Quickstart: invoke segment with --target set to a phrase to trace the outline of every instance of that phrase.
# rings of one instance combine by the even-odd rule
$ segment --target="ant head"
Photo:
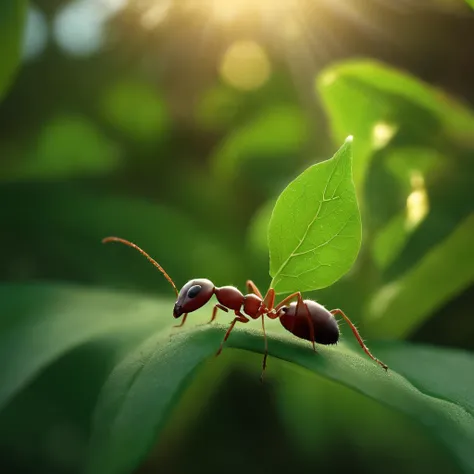
[[[103,243],[114,242],[118,242],[133,248],[139,252],[149,260],[164,276],[172,286],[176,294],[177,298],[173,312],[173,317],[178,318],[183,314],[192,312],[204,306],[210,299],[214,293],[215,287],[213,283],[207,279],[197,279],[189,281],[178,293],[176,285],[171,278],[160,265],[143,250],[135,244],[127,240],[117,237],[107,237],[102,240]]]
[[[174,318],[178,318],[183,314],[192,312],[204,306],[210,299],[214,293],[215,286],[209,279],[195,279],[190,281],[183,286],[179,293],[174,307],[173,314]]]

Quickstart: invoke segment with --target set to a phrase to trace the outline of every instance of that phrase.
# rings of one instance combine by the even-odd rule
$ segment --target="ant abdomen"
[[[297,302],[293,302],[288,306],[281,308],[279,318],[282,325],[293,334],[298,337],[312,342],[313,340],[309,317],[313,325],[314,335],[314,342],[325,345],[336,344],[339,339],[339,329],[337,321],[331,312],[315,301],[309,300],[304,300],[297,311]]]

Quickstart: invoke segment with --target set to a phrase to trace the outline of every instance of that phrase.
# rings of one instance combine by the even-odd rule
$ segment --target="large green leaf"
[[[450,377],[450,374],[474,374],[474,358],[472,353],[456,349],[443,349],[433,346],[394,341],[395,342],[377,342],[371,345],[371,349],[379,355],[389,366],[394,368],[399,374],[410,380],[412,384],[425,393],[429,393],[438,398],[446,400],[461,406],[474,416],[474,396],[473,387],[474,381],[473,377],[466,379],[462,377]]]
[[[340,141],[352,133],[357,139],[354,145],[354,177],[357,187],[363,181],[368,164],[374,151],[384,148],[395,136],[406,146],[432,145],[436,147],[442,142],[473,146],[474,114],[468,109],[438,90],[410,75],[375,61],[361,60],[344,62],[330,67],[321,73],[317,80],[317,90],[321,97],[330,119],[335,141]]]
[[[126,474],[134,471],[146,457],[157,440],[181,391],[185,388],[195,371],[204,361],[213,356],[224,334],[224,329],[209,327],[205,329],[184,331],[170,340],[167,336],[158,334],[151,337],[118,365],[104,385],[96,411],[87,474]],[[448,448],[465,472],[471,472],[474,468],[474,453],[471,448],[474,441],[474,419],[469,410],[473,400],[472,372],[464,373],[465,368],[471,368],[472,362],[461,366],[460,370],[439,371],[433,384],[426,378],[422,388],[411,382],[411,376],[418,384],[421,380],[411,372],[404,377],[393,370],[386,372],[367,358],[361,350],[354,352],[343,347],[319,349],[319,354],[314,354],[309,345],[289,338],[272,336],[269,342],[270,359],[267,376],[278,373],[279,358],[309,370],[307,377],[313,372],[340,383],[382,403],[412,418],[430,430],[433,435]],[[263,341],[260,333],[236,330],[229,339],[225,350],[236,348],[259,353],[263,352]],[[449,385],[451,379],[456,379],[449,394],[442,390],[440,380]],[[461,387],[458,378],[471,387],[458,395],[454,387]],[[255,378],[261,367],[261,356],[255,358]]]
[[[427,253],[425,257],[414,267],[398,279],[385,285],[373,296],[365,318],[367,323],[366,330],[370,335],[380,337],[404,337],[410,334],[425,321],[439,305],[458,294],[474,282],[474,266],[471,261],[474,253],[474,215],[471,215],[446,239]]]
[[[11,82],[20,59],[23,34],[23,29],[25,21],[27,4],[26,0],[3,0],[0,3],[0,98],[1,100]]]
[[[278,413],[285,421],[285,434],[300,451],[300,459],[308,458],[322,465],[331,465],[331,472],[364,472],[373,474],[386,471],[389,462],[389,472],[424,472],[450,474],[462,473],[455,461],[432,434],[430,429],[422,426],[413,419],[341,384],[316,374],[309,376],[302,370],[295,370],[294,366],[288,363],[279,369],[278,398]],[[415,356],[424,351],[424,347],[402,344],[397,348],[390,347],[390,367],[397,371],[406,364],[417,369],[417,365],[407,361],[409,356]],[[451,351],[433,349],[434,360],[451,355]],[[468,374],[474,360],[473,355],[465,354],[472,364],[461,365],[460,371]],[[370,346],[386,359],[386,353],[378,346]],[[452,359],[463,361],[462,355]],[[343,445],[344,456],[339,456]],[[430,390],[429,384],[423,391]]]
[[[268,228],[268,238],[270,254],[270,274],[273,278],[271,286],[278,293],[287,293],[297,291],[309,291],[329,286],[345,274],[355,261],[361,244],[361,221],[352,176],[352,137],[349,138],[333,158],[310,167],[286,187],[276,202]]]
[[[466,0],[469,5],[473,8],[474,8],[474,0]]]
[[[5,284],[0,286],[0,299],[2,303],[2,313],[0,321],[0,360],[4,361],[0,367],[0,407],[2,407],[39,372],[66,352],[86,342],[100,338],[114,337],[125,331],[129,333],[129,337],[138,332],[144,334],[152,328],[162,328],[169,324],[171,305],[144,298],[110,292],[64,286],[36,284],[18,286]]]

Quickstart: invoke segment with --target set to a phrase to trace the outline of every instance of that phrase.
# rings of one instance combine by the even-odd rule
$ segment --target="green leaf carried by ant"
[[[352,174],[352,137],[349,137],[344,144],[331,159],[311,166],[286,187],[276,202],[268,228],[268,240],[270,256],[270,274],[273,278],[271,286],[279,294],[297,291],[312,291],[330,286],[343,276],[352,266],[358,254],[361,243],[361,219]]]

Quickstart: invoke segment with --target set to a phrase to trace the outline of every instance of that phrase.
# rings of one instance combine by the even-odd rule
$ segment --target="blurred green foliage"
[[[49,35],[34,56],[20,56],[25,24],[34,33],[26,2],[6,0],[0,4],[0,241],[3,251],[0,258],[0,357],[0,471],[50,474],[154,472],[284,472],[323,468],[327,471],[474,473],[473,325],[472,318],[474,234],[474,111],[463,95],[473,88],[469,78],[472,55],[464,39],[452,44],[447,40],[473,26],[474,16],[454,20],[445,11],[436,22],[427,11],[400,10],[396,43],[410,42],[411,74],[397,66],[396,46],[380,33],[368,41],[388,48],[354,50],[365,41],[336,17],[349,18],[349,5],[327,18],[331,3],[321,2],[312,31],[332,31],[346,53],[331,55],[317,67],[301,53],[317,38],[313,37],[300,50],[295,42],[285,62],[279,48],[257,35],[269,52],[273,73],[263,87],[247,93],[233,88],[215,74],[221,57],[237,36],[201,22],[200,13],[178,14],[160,23],[155,4],[81,0],[66,27],[59,21],[69,2],[35,1]],[[106,235],[118,235],[136,242],[161,263],[179,287],[192,277],[206,277],[220,286],[232,284],[242,288],[249,277],[264,291],[270,283],[269,258],[295,239],[295,218],[312,212],[306,201],[275,210],[269,248],[266,235],[274,206],[286,185],[290,193],[305,193],[309,185],[291,188],[311,166],[331,157],[348,135],[354,135],[353,171],[363,230],[359,256],[348,273],[331,286],[304,294],[331,308],[341,307],[354,320],[373,353],[391,367],[388,375],[365,357],[346,326],[341,324],[343,342],[336,348],[322,348],[317,356],[275,322],[268,324],[270,358],[264,385],[259,383],[263,342],[258,328],[235,328],[221,357],[213,358],[230,318],[220,314],[218,327],[189,329],[171,336],[173,292],[166,280],[132,249],[99,243]],[[87,28],[104,23],[100,36],[108,40],[92,55],[74,57],[74,40],[96,38],[91,30],[80,31],[82,14],[93,4],[94,19]],[[308,284],[307,290],[327,285],[347,272],[360,245],[355,240],[330,254],[345,263],[328,279],[323,267]],[[451,92],[424,82],[436,55],[442,58],[439,70],[455,78]],[[424,47],[421,21],[438,36],[438,26],[452,22],[455,26]],[[377,19],[357,0],[365,31]],[[209,319],[210,307],[192,315],[196,325]],[[300,266],[305,272],[314,262],[304,258]],[[331,233],[333,218],[322,231]],[[309,239],[318,245],[321,232]],[[60,42],[69,33],[68,48]],[[352,182],[344,184],[354,197]],[[301,289],[292,284],[281,291]]]
[[[15,72],[20,58],[23,28],[25,20],[27,4],[26,0],[5,0],[0,6],[0,44],[2,44],[0,63],[0,99],[2,99],[13,78]]]

